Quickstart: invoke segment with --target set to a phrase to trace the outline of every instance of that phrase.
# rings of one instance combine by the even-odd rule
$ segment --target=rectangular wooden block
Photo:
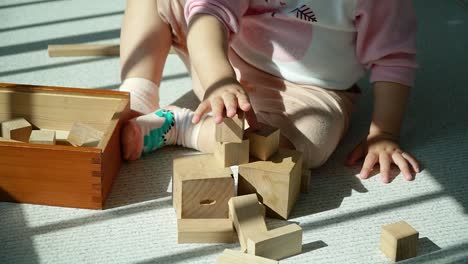
[[[272,155],[278,151],[280,138],[280,130],[276,128],[267,125],[263,125],[259,130],[254,131],[250,128],[246,130],[246,136],[250,141],[250,154],[255,157],[261,160],[265,161],[269,159]]]
[[[29,143],[38,144],[42,144],[55,145],[56,142],[55,131],[39,130],[33,130],[31,133],[30,140],[29,138]]]
[[[48,45],[48,53],[50,57],[59,57],[80,56],[119,56],[120,52],[120,45],[98,44],[70,44],[66,45]]]
[[[69,133],[67,140],[74,146],[90,147],[94,147],[98,146],[104,134],[103,132],[89,125],[85,124],[81,122],[75,122],[72,127]]]
[[[0,84],[0,122],[6,121],[18,116],[23,117],[42,130],[57,130],[68,131],[76,120],[81,120],[94,126],[105,133],[97,148],[86,148],[58,145],[41,145],[5,142],[0,142],[0,201],[14,202],[91,209],[103,209],[115,178],[119,172],[121,164],[120,127],[130,118],[129,93],[90,89],[33,86],[16,84]]]
[[[269,259],[248,254],[241,252],[228,249],[225,249],[221,255],[217,258],[217,260],[216,264],[276,264],[280,263],[278,261]]]
[[[184,156],[174,159],[173,166],[173,202],[178,218],[228,218],[228,202],[230,198],[234,196],[234,181],[231,170],[220,165],[212,154]]]
[[[271,259],[278,260],[301,253],[302,249],[302,236],[303,232],[301,227],[296,224],[292,224],[274,229],[263,233],[257,234],[247,240],[247,253]]]
[[[233,243],[237,241],[237,240],[232,221],[228,218],[224,219],[177,219],[178,239],[178,243]]]
[[[1,137],[0,138],[0,142],[10,142],[21,143],[21,141],[18,141],[14,140]]]
[[[306,168],[303,168],[301,182],[301,192],[304,193],[308,193],[309,191],[310,182],[311,178],[311,170]]]
[[[394,261],[398,261],[414,257],[417,255],[417,248],[418,244],[419,232],[417,231],[407,223],[404,221],[400,221],[395,223],[383,226],[380,239],[380,248],[383,253],[389,258]]]
[[[220,164],[224,167],[228,167],[236,165],[244,164],[249,162],[249,140],[245,139],[240,143],[230,143],[216,142],[216,148],[214,152],[214,155]]]
[[[224,118],[222,123],[216,125],[215,138],[217,142],[241,143],[244,138],[244,112],[238,111],[237,115],[232,118]]]
[[[299,195],[302,173],[302,154],[296,151],[287,149],[281,149],[267,161],[257,161],[246,164],[239,165],[239,171],[238,194],[242,195],[254,193],[258,194],[260,200],[267,208],[267,215],[271,217],[277,217],[287,219],[291,212]]]
[[[23,118],[17,118],[15,119],[14,119],[2,122],[1,125],[2,137],[7,138],[5,139],[10,139],[23,142],[29,142],[30,135],[32,130],[32,125],[27,121]]]
[[[259,205],[258,199],[256,194],[252,194],[240,196],[232,197],[229,202],[229,216],[233,223],[237,232],[242,251],[247,251],[247,239],[254,236],[260,232],[266,232],[267,230],[264,217],[264,212]]]

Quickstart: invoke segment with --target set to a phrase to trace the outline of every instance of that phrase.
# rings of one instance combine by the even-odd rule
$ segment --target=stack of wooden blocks
[[[177,215],[178,243],[233,243],[239,240],[243,252],[225,251],[219,258],[217,263],[277,263],[276,260],[301,253],[302,247],[302,230],[296,223],[272,230],[268,230],[265,223],[265,215],[284,219],[288,218],[300,192],[302,169],[302,153],[292,150],[279,148],[280,130],[264,125],[260,130],[254,131],[250,129],[244,131],[244,115],[240,111],[234,118],[224,118],[222,123],[216,126],[216,148],[214,154],[183,156],[174,160],[173,189],[173,204]],[[229,166],[239,165],[239,182],[236,196],[234,180]]]
[[[104,133],[90,126],[79,122],[75,122],[70,131],[40,130],[33,130],[33,125],[24,118],[17,118],[10,120],[1,123],[1,132],[0,141],[7,142],[19,142],[35,144],[56,145],[54,144],[90,147],[96,147],[102,138],[103,134]]]

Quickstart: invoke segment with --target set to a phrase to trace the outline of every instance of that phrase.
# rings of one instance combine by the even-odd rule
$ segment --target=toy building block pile
[[[287,220],[299,195],[302,175],[302,156],[300,152],[279,148],[280,130],[265,125],[257,132],[250,129],[244,131],[244,112],[239,112],[234,118],[225,118],[221,124],[216,125],[216,147],[213,154],[207,154],[184,156],[175,159],[173,163],[173,205],[176,211],[177,219],[178,243],[229,243],[240,242],[242,252],[225,251],[219,258],[217,263],[278,263],[272,260],[277,260],[300,253],[302,249],[302,230],[296,223],[268,231],[265,222],[265,215]],[[239,182],[236,196],[233,176],[229,167],[234,165],[239,165]]]
[[[17,118],[1,122],[1,130],[0,141],[7,142],[11,142],[53,145],[57,144],[64,145],[82,146],[89,147],[97,147],[104,133],[88,125],[78,122],[74,123],[70,131],[60,131],[40,129],[41,130],[33,130],[33,125],[24,118]]]

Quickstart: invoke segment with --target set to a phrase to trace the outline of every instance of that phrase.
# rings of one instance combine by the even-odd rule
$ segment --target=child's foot
[[[125,160],[136,160],[143,154],[149,153],[166,145],[172,145],[176,144],[191,148],[196,148],[196,142],[198,138],[198,129],[199,125],[193,125],[191,121],[194,113],[188,109],[182,109],[174,106],[170,106],[165,109],[160,109],[155,112],[132,119],[127,122],[122,129],[121,142],[123,146],[123,155]]]

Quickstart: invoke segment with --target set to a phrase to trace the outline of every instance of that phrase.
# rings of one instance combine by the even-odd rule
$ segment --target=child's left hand
[[[381,179],[383,183],[391,183],[395,177],[390,174],[390,168],[392,163],[398,166],[402,173],[404,178],[408,181],[415,180],[412,172],[419,173],[420,170],[418,161],[410,154],[401,149],[396,138],[385,134],[378,134],[376,135],[370,135],[364,140],[351,152],[346,161],[346,165],[350,166],[355,165],[358,160],[365,157],[363,166],[359,175],[361,179],[367,179],[371,177],[371,172],[377,162],[380,165]]]

